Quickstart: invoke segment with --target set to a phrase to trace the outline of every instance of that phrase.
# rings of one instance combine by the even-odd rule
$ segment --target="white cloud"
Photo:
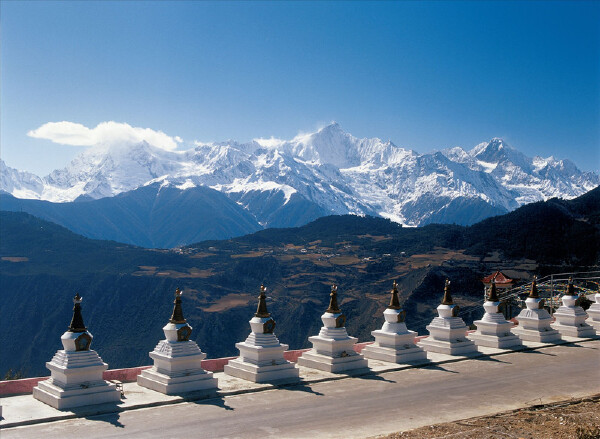
[[[204,142],[196,140],[195,141],[194,139],[193,144],[198,147],[210,146],[214,146],[216,144],[213,142]]]
[[[46,139],[58,144],[77,146],[90,146],[100,144],[131,143],[133,144],[145,141],[149,144],[167,150],[176,150],[177,144],[183,142],[179,136],[171,137],[161,131],[157,131],[147,128],[133,127],[126,123],[120,123],[112,121],[103,122],[91,129],[81,124],[65,121],[60,122],[50,122],[46,123],[34,130],[29,131],[27,135],[34,138]]]
[[[281,146],[285,141],[281,139],[272,136],[269,138],[254,138],[253,140],[257,143],[263,147],[270,148],[275,148]]]

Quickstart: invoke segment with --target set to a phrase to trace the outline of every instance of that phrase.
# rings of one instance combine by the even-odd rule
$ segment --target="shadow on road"
[[[545,352],[543,352],[539,350],[524,350],[526,351],[521,351],[522,353],[529,354],[534,354],[550,356],[556,357],[558,355],[554,354]]]
[[[383,377],[380,375],[372,375],[368,374],[370,375],[363,375],[351,377],[354,378],[368,380],[379,381],[391,383],[395,383],[397,382]]]
[[[432,365],[425,366],[422,368],[430,370],[435,370],[452,373],[459,373],[459,372],[447,369],[439,365],[432,364]]]
[[[84,416],[86,415],[77,416],[88,420],[96,422],[96,421],[105,422],[119,428],[123,428],[126,426],[119,421],[120,413],[116,412],[107,414],[90,416],[90,415]],[[78,412],[76,408],[70,411],[72,411],[77,414]]]
[[[234,408],[226,404],[224,397],[217,397],[215,398],[205,399],[193,401],[189,401],[187,402],[192,403],[198,405],[211,405],[222,408],[226,410],[230,410],[231,411],[235,410]]]
[[[586,349],[594,350],[598,350],[600,349],[596,347],[592,347],[577,343],[577,342],[573,343],[570,343],[562,345],[560,346],[569,347],[575,347],[579,349],[583,348]]]
[[[482,361],[487,361],[500,363],[507,364],[514,364],[508,361],[504,361],[496,358],[497,357],[483,356],[483,357],[479,357],[475,358],[475,360]]]
[[[282,386],[277,388],[281,390],[293,391],[297,391],[309,393],[319,396],[324,396],[324,394],[313,389],[307,384],[301,382],[301,383]]]

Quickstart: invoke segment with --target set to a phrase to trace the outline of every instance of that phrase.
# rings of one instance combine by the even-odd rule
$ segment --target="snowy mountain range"
[[[0,159],[0,189],[18,198],[44,200],[56,203],[101,199],[148,186],[183,191],[198,187],[210,188],[227,196],[252,216],[261,227],[297,226],[323,215],[348,213],[381,216],[408,226],[418,226],[434,222],[471,224],[487,217],[511,211],[524,204],[556,197],[574,198],[600,185],[600,175],[580,171],[571,161],[537,157],[530,158],[509,146],[497,137],[467,150],[457,147],[423,155],[377,138],[357,138],[343,131],[335,122],[313,133],[297,136],[291,140],[259,139],[246,143],[231,141],[216,143],[198,143],[195,148],[185,151],[168,151],[146,143],[97,145],[85,150],[65,167],[42,177],[8,167]]]

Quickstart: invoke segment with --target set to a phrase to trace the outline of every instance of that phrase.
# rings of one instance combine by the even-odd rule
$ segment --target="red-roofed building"
[[[514,286],[515,280],[510,278],[509,278],[500,271],[496,271],[496,272],[482,279],[482,281],[487,288],[491,285],[492,280],[495,280],[496,288],[510,288]]]

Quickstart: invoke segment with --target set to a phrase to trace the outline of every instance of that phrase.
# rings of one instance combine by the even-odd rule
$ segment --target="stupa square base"
[[[577,325],[565,325],[558,323],[554,323],[551,327],[559,332],[561,336],[565,336],[583,338],[593,338],[597,337],[595,329],[591,326],[584,322]]]
[[[235,345],[240,352],[240,356],[239,360],[245,363],[253,364],[259,366],[263,366],[277,364],[281,364],[287,362],[284,358],[284,352],[288,349],[288,345],[284,344],[279,344],[271,346],[252,345],[247,342],[240,342]],[[271,333],[270,335],[275,338]]]
[[[314,351],[314,352],[327,357],[336,357],[358,355],[354,350],[354,346],[358,339],[355,337],[351,337],[346,334],[343,338],[334,339],[332,338],[325,338],[320,335],[309,337],[309,341],[313,344],[313,348],[310,352]],[[321,333],[326,329],[332,330],[329,328],[322,328]],[[345,334],[345,328],[338,328],[343,330]]]
[[[587,312],[588,318],[586,319],[586,323],[593,327],[597,332],[600,332],[600,303],[594,303],[588,308]],[[600,296],[600,294],[596,294],[596,296]]]
[[[488,335],[498,337],[512,336],[511,329],[515,327],[514,323],[504,320],[501,322],[488,321],[482,320],[478,320],[474,321],[474,325],[475,325],[477,329],[477,333],[484,335]]]
[[[450,343],[454,343],[458,341],[465,341],[466,337],[467,327],[462,319],[458,317],[453,317],[447,318],[436,317],[432,321],[426,328],[430,335],[429,338]]]
[[[476,332],[467,335],[467,338],[473,341],[478,346],[495,348],[502,349],[507,349],[518,350],[523,348],[523,343],[519,337],[511,333],[508,335],[499,336],[480,333]]]
[[[33,397],[59,410],[91,405],[114,402],[120,402],[121,398],[120,393],[114,384],[106,381],[98,381],[86,383],[87,388],[80,385],[69,388],[63,388],[55,384],[52,379],[39,382],[37,386],[33,388]]]
[[[600,336],[600,320],[592,320],[592,318],[588,318],[586,321],[587,324],[594,328],[594,329]]]
[[[551,325],[553,320],[549,313],[544,309],[524,309],[516,318],[519,324],[516,328],[523,328],[529,330],[534,330],[545,331],[551,329]]]
[[[251,363],[245,362],[239,358],[230,361],[224,367],[224,372],[229,375],[249,381],[257,383],[291,383],[299,381],[299,371],[294,364],[284,360],[284,362],[279,364],[265,365],[256,365]]]
[[[369,371],[367,360],[362,355],[358,354],[352,349],[352,353],[340,354],[336,357],[317,353],[315,349],[303,353],[298,359],[297,365],[333,373],[360,373]]]
[[[373,344],[365,347],[361,352],[365,358],[399,364],[420,364],[427,361],[427,354],[423,349],[413,344],[412,347],[404,348],[394,348],[384,347],[377,344]]]
[[[463,337],[463,339],[450,342],[445,340],[440,340],[434,339],[431,335],[418,343],[417,345],[428,352],[439,353],[448,355],[465,356],[474,356],[479,354],[477,347],[474,342]]]
[[[374,336],[377,345],[387,348],[404,349],[410,348],[415,346],[415,340],[417,333],[414,331],[406,331],[405,333],[401,333],[387,332],[383,330],[375,330],[370,333]]]
[[[523,341],[529,341],[543,343],[558,343],[563,342],[560,333],[556,330],[550,327],[550,326],[538,329],[531,329],[519,326],[518,326],[511,331],[516,335]]]
[[[522,347],[522,341],[510,331],[515,325],[511,322],[505,320],[501,314],[496,313],[494,314],[485,314],[484,319],[487,315],[488,320],[478,320],[474,322],[477,328],[476,332],[468,334],[467,338],[474,341],[477,346],[489,347],[503,349],[518,349]]]
[[[153,367],[153,368],[145,370],[136,378],[139,385],[164,394],[171,395],[200,391],[206,391],[206,395],[216,394],[217,386],[217,379],[213,377],[212,373],[201,370],[194,370],[186,372],[172,373],[168,374]]]
[[[164,375],[171,376],[177,376],[182,373],[191,373],[203,372],[201,365],[201,361],[206,358],[206,354],[202,352],[196,343],[192,341],[173,342],[165,340],[161,340],[153,351],[149,354],[154,362],[154,368]]]

